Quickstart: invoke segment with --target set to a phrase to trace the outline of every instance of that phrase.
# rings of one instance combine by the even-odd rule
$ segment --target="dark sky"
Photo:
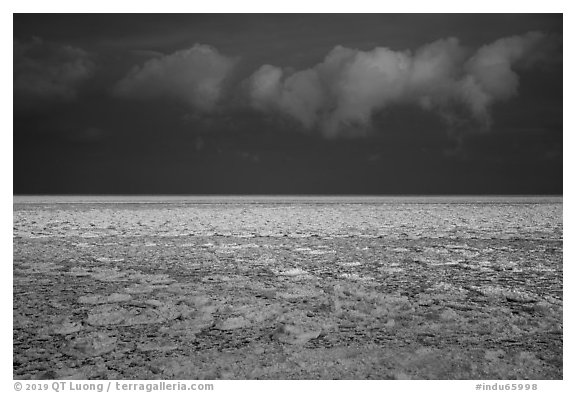
[[[251,14],[106,15],[15,14],[14,19],[14,194],[562,194],[562,15],[352,14],[277,15]]]

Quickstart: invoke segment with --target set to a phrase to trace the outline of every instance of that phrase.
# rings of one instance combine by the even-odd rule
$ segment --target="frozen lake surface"
[[[14,378],[190,379],[562,379],[562,197],[155,197],[23,197],[14,197]]]

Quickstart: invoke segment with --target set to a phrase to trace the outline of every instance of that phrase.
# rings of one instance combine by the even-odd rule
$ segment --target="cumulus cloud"
[[[40,101],[46,101],[50,102],[72,100],[76,98],[79,86],[94,74],[95,65],[88,53],[80,48],[48,42],[35,38],[29,41],[14,40],[14,98],[19,106],[32,105]]]
[[[370,51],[364,51],[337,46],[325,58],[323,62],[309,69],[294,72],[270,65],[262,65],[247,81],[250,102],[257,109],[282,113],[295,119],[308,129],[319,128],[324,136],[356,135],[369,129],[373,113],[395,104],[414,104],[425,110],[435,111],[449,123],[455,123],[464,115],[484,128],[490,126],[490,109],[494,103],[507,100],[517,94],[519,81],[515,67],[533,65],[544,58],[543,52],[548,37],[538,32],[500,39],[480,48],[475,52],[463,47],[455,37],[436,41],[413,51],[399,51],[378,47]]]
[[[222,95],[223,83],[234,67],[236,59],[220,54],[214,47],[197,44],[191,48],[175,52],[171,54],[151,59],[146,62],[141,66],[137,66],[115,86],[115,92],[118,96],[137,99],[151,99],[162,98],[175,99],[188,105],[195,110],[204,111],[212,110]]]

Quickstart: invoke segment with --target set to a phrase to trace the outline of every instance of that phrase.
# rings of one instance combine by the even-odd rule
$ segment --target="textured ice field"
[[[562,379],[562,198],[494,198],[470,197],[448,198],[189,198],[14,198],[14,378],[209,379],[306,378],[401,379]]]
[[[217,203],[208,203],[209,199],[200,198],[200,203],[187,203],[177,199],[168,203],[160,203],[162,199],[151,199],[146,202],[131,203],[129,199],[120,199],[121,203],[94,202],[90,199],[79,199],[82,203],[61,202],[36,204],[29,198],[20,198],[28,203],[19,203],[17,196],[14,213],[14,236],[23,238],[46,237],[76,237],[135,236],[211,236],[215,235],[243,237],[260,236],[317,236],[411,238],[467,238],[508,239],[516,237],[555,240],[562,240],[562,199],[546,198],[520,198],[518,203],[509,203],[505,198],[408,198],[408,204],[401,198],[382,199],[342,198],[305,198],[303,203],[291,203],[289,199],[265,199],[259,203],[247,203],[240,199],[224,199]]]

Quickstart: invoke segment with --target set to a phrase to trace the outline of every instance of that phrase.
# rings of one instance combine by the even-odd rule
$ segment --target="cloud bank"
[[[140,99],[151,99],[164,98],[173,99],[188,105],[193,109],[203,112],[211,111],[222,96],[224,82],[236,63],[236,59],[222,55],[214,47],[197,44],[191,48],[175,52],[171,54],[148,60],[141,66],[137,66],[124,78],[117,84],[114,91],[116,95],[127,98]]]
[[[95,65],[87,52],[79,48],[44,41],[38,38],[25,42],[14,39],[14,96],[16,103],[20,106],[29,106],[40,102],[68,101],[75,99],[80,85],[94,75]]]
[[[519,78],[515,68],[532,66],[546,59],[546,52],[550,38],[540,32],[532,32],[524,35],[503,38],[473,51],[462,46],[456,38],[442,39],[423,46],[415,51],[399,51],[378,47],[370,51],[364,51],[337,46],[327,55],[323,61],[312,68],[295,72],[271,65],[262,65],[247,81],[249,100],[253,107],[266,112],[280,113],[296,119],[307,129],[319,129],[324,136],[361,135],[370,129],[372,116],[375,112],[396,104],[413,104],[423,109],[436,112],[451,126],[465,119],[472,119],[478,127],[487,128],[491,123],[490,110],[494,103],[510,99],[518,93]]]

